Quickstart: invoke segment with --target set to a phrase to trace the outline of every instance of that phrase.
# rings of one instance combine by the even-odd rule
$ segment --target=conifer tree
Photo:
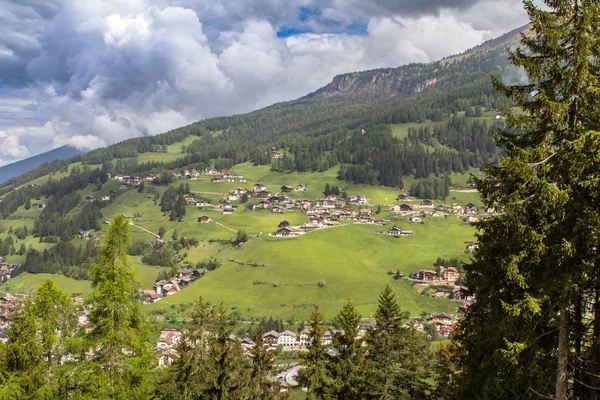
[[[369,332],[367,339],[369,358],[365,371],[369,374],[367,380],[369,387],[365,392],[365,398],[390,399],[425,399],[430,395],[428,381],[430,377],[430,372],[427,364],[428,356],[427,344],[422,334],[414,329],[402,326],[404,322],[408,317],[408,313],[403,311],[398,304],[390,286],[386,286],[380,295],[375,317],[375,328]]]
[[[337,350],[337,354],[328,361],[328,369],[332,378],[333,390],[335,397],[342,399],[361,399],[365,398],[364,393],[365,388],[364,381],[365,376],[364,371],[365,365],[364,360],[365,350],[362,345],[363,339],[358,337],[358,333],[361,315],[350,298],[347,303],[333,321],[337,329],[333,336],[333,347]]]
[[[509,131],[498,134],[498,142],[506,148],[507,155],[498,166],[485,166],[488,179],[476,181],[485,205],[501,211],[500,215],[478,225],[480,247],[471,264],[466,267],[466,282],[476,301],[469,309],[458,333],[464,352],[461,358],[462,379],[460,396],[464,398],[503,398],[544,397],[563,400],[567,398],[598,398],[600,391],[600,313],[588,322],[582,315],[585,305],[600,312],[600,281],[597,269],[600,264],[600,211],[598,189],[600,182],[600,166],[597,155],[600,151],[600,103],[598,58],[600,47],[600,7],[595,0],[546,0],[542,9],[529,0],[524,2],[531,22],[531,31],[521,37],[522,48],[509,53],[512,63],[525,71],[529,78],[529,84],[508,86],[494,78],[494,85],[520,108],[519,112],[507,112],[506,119]]]
[[[135,301],[138,296],[138,285],[135,280],[135,274],[127,255],[127,250],[130,243],[129,222],[119,214],[113,220],[107,232],[105,241],[100,250],[99,262],[93,266],[91,277],[93,293],[89,301],[90,309],[90,344],[96,355],[89,366],[97,374],[102,371],[96,384],[112,398],[127,398],[136,399],[147,398],[151,389],[151,371],[154,359],[149,347],[148,326],[144,319],[139,303]]]
[[[264,330],[260,327],[250,332],[250,338],[255,344],[248,354],[251,362],[251,367],[250,380],[251,378],[250,399],[263,400],[273,399],[277,397],[271,377],[275,375],[275,354],[263,345],[263,338]]]
[[[301,384],[308,389],[308,399],[320,400],[330,398],[331,384],[331,377],[327,369],[327,363],[329,359],[325,346],[321,340],[328,328],[324,325],[323,315],[316,305],[308,320],[310,344],[309,351],[301,355],[302,359],[302,363],[305,367],[302,376]]]

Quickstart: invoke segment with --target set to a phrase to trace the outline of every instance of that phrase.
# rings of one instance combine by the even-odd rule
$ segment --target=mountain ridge
[[[0,184],[4,183],[13,178],[25,173],[42,164],[47,162],[51,162],[55,160],[67,159],[78,154],[84,153],[73,147],[66,145],[59,147],[9,164],[0,167]]]

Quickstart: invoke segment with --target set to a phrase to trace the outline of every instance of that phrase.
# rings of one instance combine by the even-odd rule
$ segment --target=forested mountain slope
[[[406,224],[409,218],[398,219],[388,211],[403,187],[414,197],[446,202],[452,177],[461,176],[463,189],[469,172],[477,170],[484,162],[495,163],[503,151],[492,140],[491,130],[504,127],[499,112],[513,105],[494,91],[489,77],[510,75],[504,46],[511,46],[518,32],[513,32],[462,54],[431,63],[347,74],[334,78],[331,84],[298,100],[278,104],[246,114],[208,119],[156,136],[135,138],[65,160],[52,161],[0,185],[0,256],[25,264],[18,272],[62,274],[77,279],[86,279],[98,255],[93,240],[88,240],[88,231],[101,236],[102,222],[108,223],[117,212],[129,215],[136,221],[137,236],[132,255],[150,283],[160,272],[145,265],[192,266],[218,256],[224,267],[201,282],[207,293],[223,293],[222,282],[229,281],[233,298],[246,290],[248,295],[239,299],[239,304],[268,302],[284,296],[289,299],[285,313],[304,312],[306,300],[330,293],[330,310],[340,306],[335,302],[351,293],[371,304],[370,294],[378,292],[390,270],[407,274],[440,258],[464,257],[464,241],[473,240],[473,229],[460,219],[437,220],[414,228],[416,239],[406,239],[400,247],[405,256],[399,264],[395,254],[399,242],[377,235],[379,227],[350,226],[313,233],[286,244],[268,237],[283,219],[300,227],[307,218],[299,209],[285,211],[284,215],[270,212],[244,213],[244,202],[234,200],[235,214],[223,218],[217,206],[227,191],[240,186],[251,191],[253,183],[266,183],[275,195],[283,185],[308,185],[308,191],[296,193],[290,197],[316,199],[323,196],[323,187],[342,187],[345,195],[366,195],[371,211],[395,224]],[[192,169],[203,171],[207,168],[226,169],[246,177],[247,183],[213,184],[208,174],[196,180],[174,180],[174,176]],[[404,281],[396,288],[410,302],[411,311],[449,309],[450,303],[422,302]],[[160,230],[164,239],[173,238],[173,247],[147,250]],[[231,242],[239,231],[245,231],[252,239],[242,247],[231,247]],[[185,196],[195,196],[211,204],[205,208],[186,206]],[[454,193],[450,201],[476,201],[476,193]],[[129,186],[110,178],[118,175],[130,175]],[[199,219],[205,212],[214,223],[200,226]],[[183,296],[173,296],[178,301],[189,301],[195,294],[189,291]],[[348,251],[359,241],[366,247],[356,252]],[[320,282],[334,282],[330,289],[322,289]],[[363,283],[364,289],[355,293],[357,279]],[[306,248],[310,248],[313,258],[306,260]],[[264,265],[249,269],[243,265]]]

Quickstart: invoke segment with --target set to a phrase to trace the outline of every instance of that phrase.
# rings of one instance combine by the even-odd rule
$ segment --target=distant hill
[[[3,183],[14,177],[18,176],[46,162],[50,162],[56,160],[69,158],[82,152],[72,147],[66,145],[28,158],[23,160],[0,167],[0,183]]]

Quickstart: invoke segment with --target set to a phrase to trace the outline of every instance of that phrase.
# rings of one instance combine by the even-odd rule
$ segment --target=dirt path
[[[237,230],[235,230],[232,228],[226,226],[219,222],[216,222],[215,220],[215,224],[216,224],[235,233],[237,233]]]

